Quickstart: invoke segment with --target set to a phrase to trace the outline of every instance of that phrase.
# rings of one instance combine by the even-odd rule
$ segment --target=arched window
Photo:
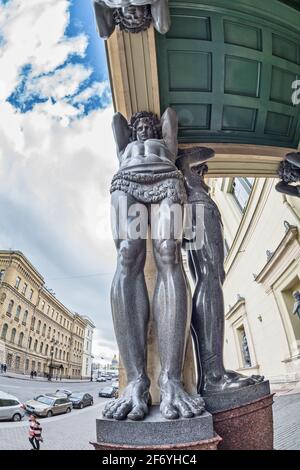
[[[65,362],[65,351],[63,351],[63,359]]]
[[[69,352],[67,352],[67,361],[69,361]]]
[[[62,351],[63,350],[59,350],[59,359],[61,359]]]
[[[16,313],[16,318],[18,318],[19,320],[21,312],[21,307],[20,304],[17,308]]]
[[[55,351],[55,358],[57,358],[58,354],[58,348],[56,348]]]
[[[29,338],[28,348],[31,349],[32,343],[32,337]]]
[[[48,339],[50,339],[51,332],[51,328],[49,325],[47,336]]]
[[[40,333],[41,325],[41,320],[39,320],[38,323],[36,332],[39,333]]]
[[[40,354],[42,354],[43,348],[43,342],[41,342],[40,347],[40,352],[39,350]]]
[[[25,310],[23,318],[23,323],[25,323],[26,324],[28,316],[28,310]]]
[[[34,351],[36,352],[37,351],[38,341],[39,340],[35,340],[34,347]]]
[[[47,357],[48,353],[48,344],[46,344],[45,350],[45,354]]]
[[[46,323],[44,323],[42,333],[43,336],[45,336],[46,330]]]
[[[17,329],[13,328],[11,334],[11,342],[13,343],[15,342],[16,330]]]
[[[24,334],[22,331],[19,336],[19,340],[18,344],[21,348],[23,345]]]
[[[60,332],[58,332],[57,338],[58,336],[58,341],[60,341]]]
[[[33,331],[35,324],[36,318],[34,317],[32,317],[31,324],[31,328]]]
[[[11,314],[12,312],[13,307],[14,305],[14,301],[12,300],[10,300],[7,311],[7,313]]]
[[[4,324],[2,329],[1,338],[1,339],[6,340],[7,333],[8,329],[8,324]]]

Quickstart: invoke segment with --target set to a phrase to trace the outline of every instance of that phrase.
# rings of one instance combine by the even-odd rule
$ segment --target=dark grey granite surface
[[[264,381],[259,383],[235,390],[231,390],[229,391],[212,394],[208,396],[203,396],[205,401],[206,409],[211,413],[228,410],[236,407],[244,405],[259,399],[270,394],[270,388],[269,381]]]
[[[97,436],[97,443],[103,442],[111,444],[136,445],[142,446],[157,445],[166,445],[195,442],[210,439],[214,437],[212,415],[205,411],[201,416],[192,418],[182,418],[175,420],[169,420],[162,418],[157,405],[150,408],[150,413],[144,421],[129,421],[131,420],[117,421],[112,419],[100,418],[96,420]]]

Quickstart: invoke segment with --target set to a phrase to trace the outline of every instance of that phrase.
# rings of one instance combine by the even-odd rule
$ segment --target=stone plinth
[[[208,397],[204,397],[207,409],[213,414],[214,431],[223,438],[218,448],[222,450],[273,450],[273,416],[272,411],[273,397],[270,393],[269,381],[266,381],[261,383],[238,390],[224,393],[213,394]]]
[[[136,450],[140,449],[167,450],[177,449],[208,450],[216,450],[221,438],[214,433],[212,415],[205,411],[201,416],[188,419],[167,420],[162,417],[157,406],[153,406],[145,420],[136,422],[128,420],[120,421],[104,418],[96,419],[97,443],[93,443],[96,450]]]

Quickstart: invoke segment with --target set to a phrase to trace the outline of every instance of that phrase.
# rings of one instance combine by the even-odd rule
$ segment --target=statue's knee
[[[160,245],[158,250],[160,259],[162,263],[170,265],[172,265],[176,264],[178,260],[178,256],[179,244],[174,240],[164,240]]]
[[[139,258],[140,250],[137,243],[136,242],[128,241],[122,241],[119,250],[119,256],[120,264],[123,268],[127,269],[131,268],[138,263]]]

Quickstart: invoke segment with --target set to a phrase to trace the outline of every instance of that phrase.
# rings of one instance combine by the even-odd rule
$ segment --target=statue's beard
[[[151,9],[149,5],[145,5],[141,6],[133,6],[120,8],[115,10],[114,15],[114,20],[121,30],[132,33],[139,32],[146,30],[150,25],[152,21]]]

